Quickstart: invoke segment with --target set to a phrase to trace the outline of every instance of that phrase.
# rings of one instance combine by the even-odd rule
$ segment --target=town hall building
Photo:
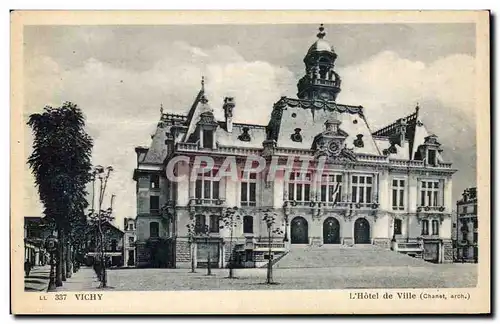
[[[150,264],[154,256],[149,247],[161,240],[167,247],[163,249],[170,261],[166,263],[173,267],[205,266],[209,255],[212,266],[226,267],[231,260],[236,266],[253,267],[265,265],[270,249],[272,257],[284,256],[292,248],[373,245],[438,263],[453,261],[452,230],[452,176],[455,171],[449,161],[443,161],[441,145],[437,136],[427,130],[420,117],[426,112],[417,106],[411,114],[399,117],[373,132],[364,114],[369,107],[345,105],[337,101],[342,85],[341,78],[335,69],[337,54],[325,38],[326,33],[321,25],[317,38],[304,57],[305,73],[297,83],[297,98],[285,97],[277,98],[266,126],[232,122],[238,111],[238,98],[227,97],[219,102],[208,102],[204,82],[185,116],[162,111],[150,147],[136,147],[137,166],[134,172],[137,195],[136,240],[137,266]],[[183,181],[170,181],[166,176],[168,163],[181,156],[188,157],[192,163],[176,162],[174,174],[190,174],[194,156],[211,156],[215,162],[214,170]],[[268,161],[274,160],[288,172],[271,180],[265,170],[242,176],[243,168],[248,156],[258,156]],[[217,177],[217,171],[229,156],[238,162],[238,180]],[[265,209],[271,210],[276,217],[275,226],[282,230],[269,241],[267,224],[263,218]],[[237,207],[238,221],[232,230],[221,221],[227,209]],[[310,160],[309,166],[304,172],[287,163],[290,156]],[[224,110],[224,120],[215,120],[213,108]]]

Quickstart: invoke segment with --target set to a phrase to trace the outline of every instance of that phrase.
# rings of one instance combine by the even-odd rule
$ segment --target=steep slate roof
[[[219,122],[219,126],[216,131],[216,140],[217,144],[225,146],[231,146],[249,148],[262,148],[262,144],[266,139],[266,131],[265,126],[261,125],[247,124],[237,123],[233,123],[233,128],[231,133],[227,132],[225,122]],[[241,140],[240,137],[243,133],[243,128],[248,128],[248,133],[250,136],[250,141],[245,141]]]
[[[363,113],[363,107],[359,106],[351,106],[339,104],[330,101],[314,100],[305,100],[282,97],[275,105],[270,121],[267,127],[268,133],[268,139],[272,139],[276,141],[278,147],[289,147],[307,149],[311,149],[314,138],[325,130],[325,122],[330,119],[338,119],[341,123],[338,128],[344,131],[348,134],[345,143],[348,148],[352,148],[357,153],[376,155],[382,155],[373,138]],[[296,142],[291,139],[291,135],[295,133],[295,128],[301,128],[300,133],[302,136],[302,142]],[[359,133],[362,135],[363,147],[355,147],[353,143]]]
[[[372,133],[381,145],[381,150],[388,148],[387,145],[382,143],[386,142],[390,143],[390,139],[398,134],[399,130],[399,125],[402,121],[406,121],[405,143],[403,146],[404,154],[399,152],[399,149],[397,154],[391,154],[390,157],[401,158],[394,155],[404,156],[404,159],[415,159],[415,155],[420,145],[424,144],[426,137],[430,135],[422,121],[419,115],[420,108],[417,106],[414,113],[398,119],[390,124]],[[438,151],[437,156],[439,162],[443,162],[443,158]],[[402,146],[396,145],[399,148]]]

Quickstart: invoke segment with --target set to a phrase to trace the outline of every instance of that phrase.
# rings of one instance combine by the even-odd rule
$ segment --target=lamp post
[[[100,274],[101,288],[106,288],[107,286],[106,266],[105,249],[105,237],[103,229],[104,222],[111,219],[112,211],[112,206],[114,195],[111,198],[111,206],[106,211],[102,210],[102,205],[108,181],[110,175],[113,170],[112,166],[103,167],[99,165],[94,167],[92,174],[93,189],[91,217],[97,220],[97,226],[99,238],[99,250]],[[94,209],[95,183],[95,179],[99,179],[99,187],[98,206],[97,213]]]
[[[53,291],[56,289],[56,285],[55,280],[56,282],[55,269],[56,263],[55,256],[54,256],[57,249],[58,244],[58,240],[57,239],[54,235],[50,235],[46,240],[45,245],[46,250],[50,253],[50,268],[49,283],[47,291]]]

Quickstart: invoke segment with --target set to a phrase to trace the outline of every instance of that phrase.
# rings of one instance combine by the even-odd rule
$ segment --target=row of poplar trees
[[[86,188],[91,179],[91,156],[93,145],[92,138],[85,132],[85,119],[81,110],[77,105],[70,102],[66,102],[59,108],[45,107],[42,113],[31,114],[27,123],[31,128],[34,136],[33,145],[33,150],[27,161],[35,180],[44,209],[45,218],[57,232],[59,242],[56,254],[56,286],[61,286],[66,277],[71,277],[74,262],[77,254],[84,245],[89,230],[85,211],[88,206]]]

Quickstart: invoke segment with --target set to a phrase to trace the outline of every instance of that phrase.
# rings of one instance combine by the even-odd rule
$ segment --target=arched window
[[[243,221],[243,232],[246,233],[253,233],[253,217],[251,216],[244,216]]]
[[[427,220],[422,220],[421,236],[422,235],[429,235],[429,221]]]
[[[151,222],[150,225],[150,237],[159,237],[159,223],[157,222]]]
[[[395,219],[394,222],[394,234],[397,235],[401,235],[402,233],[402,220],[400,219]]]

